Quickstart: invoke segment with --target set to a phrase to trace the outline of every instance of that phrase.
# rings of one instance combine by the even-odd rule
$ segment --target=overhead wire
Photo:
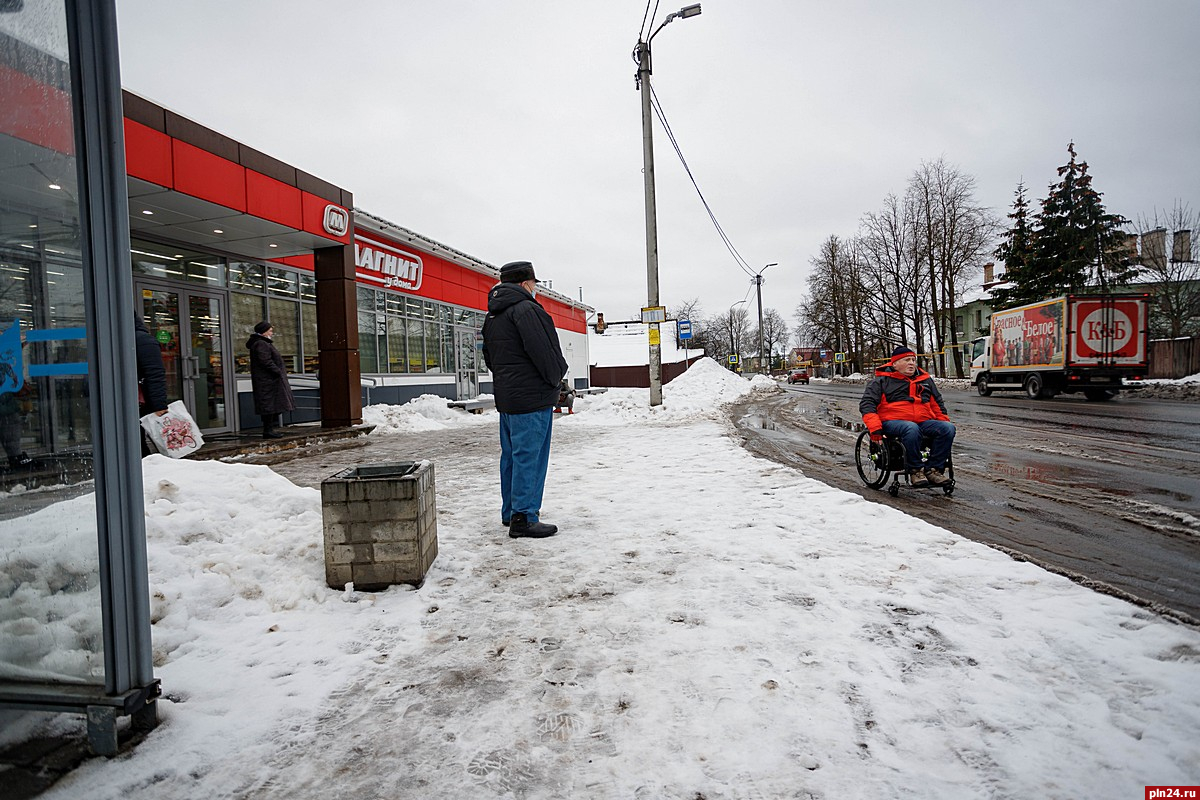
[[[651,104],[658,118],[700,199],[717,232],[737,264],[750,277],[756,277],[755,271],[740,254],[721,226],[708,202],[704,196],[684,156],[655,91],[651,82]]]
[[[654,18],[657,14],[659,0],[647,0],[647,6],[644,14],[639,36],[639,41],[644,41],[650,30],[653,25]],[[653,2],[653,12],[650,7]]]

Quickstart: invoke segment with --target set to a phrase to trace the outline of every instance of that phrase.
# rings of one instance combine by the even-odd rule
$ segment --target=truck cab
[[[989,337],[980,337],[972,340],[970,354],[970,371],[969,376],[973,385],[976,382],[979,375],[986,372],[989,368],[990,354]]]

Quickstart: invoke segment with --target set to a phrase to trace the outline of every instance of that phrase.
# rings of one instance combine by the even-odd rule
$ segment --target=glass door
[[[457,399],[471,399],[479,395],[477,357],[477,334],[474,329],[468,328],[454,327],[456,359],[456,383]]]
[[[168,401],[182,400],[204,434],[231,431],[229,392],[226,370],[228,364],[227,341],[222,328],[226,311],[226,298],[222,294],[175,287],[162,287],[140,283],[138,287],[143,317],[151,334],[159,343],[166,372]]]

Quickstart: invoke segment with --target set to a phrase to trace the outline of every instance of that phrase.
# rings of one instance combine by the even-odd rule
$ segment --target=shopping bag
[[[168,404],[167,413],[161,416],[151,413],[141,418],[141,425],[159,452],[172,458],[178,458],[198,450],[203,444],[203,439],[197,426],[182,401],[177,400]]]

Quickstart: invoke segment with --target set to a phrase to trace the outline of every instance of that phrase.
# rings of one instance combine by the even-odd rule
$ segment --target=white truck
[[[1031,399],[1050,398],[1060,393],[1082,392],[1089,401],[1111,400],[1123,386],[1123,379],[1142,379],[1148,367],[1149,335],[1149,294],[1069,295],[992,313],[990,336],[972,340],[971,380],[981,396],[988,396],[995,390],[1021,390]]]

